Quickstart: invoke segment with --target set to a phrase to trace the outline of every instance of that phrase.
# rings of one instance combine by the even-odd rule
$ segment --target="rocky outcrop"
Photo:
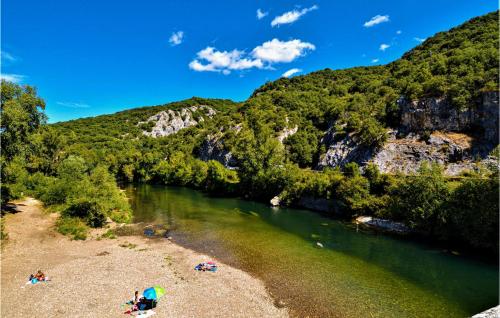
[[[238,164],[232,153],[228,150],[226,148],[224,144],[224,133],[222,127],[219,132],[213,135],[207,135],[200,148],[199,147],[198,155],[200,159],[204,161],[215,160],[221,163],[227,168],[233,169],[237,167]],[[234,131],[237,135],[241,130],[243,125],[239,124],[228,129]]]
[[[350,162],[355,162],[361,165],[365,164],[371,157],[374,150],[368,147],[361,145],[357,140],[356,135],[348,134],[341,138],[332,127],[325,135],[321,141],[324,144],[328,146],[326,153],[321,157],[316,168],[321,169],[328,167],[341,167]]]
[[[483,94],[480,102],[466,110],[460,111],[451,105],[447,99],[441,98],[425,98],[418,101],[409,102],[402,97],[398,102],[401,112],[401,122],[397,130],[388,130],[388,139],[384,145],[378,149],[374,149],[360,145],[354,134],[342,135],[337,134],[332,126],[326,133],[321,142],[327,146],[327,152],[320,157],[317,168],[322,169],[326,167],[343,167],[346,163],[355,162],[362,166],[372,162],[384,173],[412,173],[418,170],[423,162],[438,163],[445,166],[445,175],[457,175],[465,171],[478,169],[477,158],[482,158],[485,164],[489,163],[487,156],[498,143],[499,129],[499,115],[498,92],[491,92]]]
[[[223,141],[221,137],[219,136],[208,135],[203,142],[199,150],[199,158],[204,161],[215,160],[221,163],[227,168],[234,168],[237,164],[237,163],[231,152],[225,149]]]
[[[499,131],[499,106],[498,102],[499,96],[499,92],[487,92],[482,95],[481,99],[477,105],[473,105],[464,110],[460,110],[450,104],[449,100],[445,98],[425,98],[415,101],[409,101],[404,98],[399,98],[398,103],[401,114],[401,120],[400,131],[403,133],[431,131],[449,131],[458,132],[467,131],[479,127],[482,131],[483,137],[486,141],[498,143]]]
[[[214,109],[205,105],[201,105],[197,106],[194,106],[183,108],[179,110],[168,110],[160,112],[150,117],[145,122],[139,122],[138,125],[153,122],[154,125],[150,131],[143,131],[143,135],[154,137],[162,137],[177,133],[179,130],[193,126],[194,126],[208,118],[212,118],[216,113]]]
[[[383,173],[396,173],[401,172],[406,174],[416,172],[423,162],[436,163],[445,165],[445,172],[449,175],[457,175],[466,170],[473,170],[476,166],[471,160],[471,150],[472,138],[466,134],[456,133],[433,132],[427,141],[423,141],[419,135],[411,134],[403,138],[396,138],[396,134],[393,130],[389,135],[388,141],[384,145],[374,156],[370,161],[376,165]]]
[[[356,224],[360,224],[373,229],[380,230],[386,232],[401,234],[407,234],[411,232],[410,228],[408,228],[405,224],[398,222],[393,221],[369,216],[358,216],[355,221]]]
[[[284,140],[289,137],[295,134],[298,130],[298,126],[293,127],[295,128],[289,128],[287,127],[282,130],[278,135],[277,138],[280,143],[283,144]]]

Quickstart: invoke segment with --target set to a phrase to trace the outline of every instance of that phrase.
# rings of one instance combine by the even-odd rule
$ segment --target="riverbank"
[[[143,289],[156,284],[165,287],[166,294],[155,310],[158,316],[181,317],[206,316],[219,317],[288,317],[286,308],[278,309],[261,281],[242,271],[220,263],[217,273],[197,272],[192,269],[197,263],[212,259],[207,256],[179,246],[167,240],[132,236],[98,240],[72,241],[54,231],[54,223],[57,215],[44,213],[40,202],[30,198],[15,202],[18,213],[5,215],[5,224],[9,239],[2,250],[1,305],[1,317],[125,317],[119,305],[131,298],[135,288]],[[25,285],[28,275],[38,269],[42,270],[51,278],[51,282],[34,285]]]

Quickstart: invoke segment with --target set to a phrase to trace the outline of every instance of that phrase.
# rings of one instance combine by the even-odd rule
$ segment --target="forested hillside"
[[[224,100],[194,98],[161,106],[139,108],[113,114],[42,126],[41,119],[14,137],[12,131],[18,129],[6,116],[14,100],[22,100],[22,96],[2,94],[2,190],[5,198],[21,196],[25,192],[34,193],[48,204],[61,206],[67,218],[84,216],[88,225],[93,225],[93,215],[101,216],[99,209],[119,219],[129,208],[121,203],[118,192],[113,187],[113,205],[104,206],[89,199],[85,206],[78,199],[79,188],[63,188],[61,180],[76,178],[89,189],[103,179],[110,183],[109,174],[124,182],[148,182],[196,187],[217,195],[236,195],[268,202],[275,195],[284,205],[303,205],[303,198],[326,200],[331,203],[327,211],[338,216],[375,215],[405,222],[416,231],[440,240],[485,249],[494,254],[498,252],[498,157],[494,149],[498,144],[498,130],[491,132],[495,119],[491,114],[498,114],[498,43],[498,11],[471,20],[449,31],[439,33],[388,65],[337,70],[327,69],[305,75],[270,82],[255,90],[249,99],[241,103]],[[413,170],[394,172],[385,169],[388,154],[410,158]],[[157,138],[147,135],[154,126],[159,129],[175,126],[175,133]],[[214,110],[214,115],[208,117],[194,110],[187,115],[183,109],[203,105]],[[460,166],[452,179],[443,173],[447,167],[433,162]],[[402,145],[415,151],[409,155],[395,146],[389,151],[386,145]],[[26,145],[27,150],[22,152],[12,150],[14,143]],[[414,127],[419,120],[432,123],[419,130]],[[22,90],[2,81],[2,89]],[[164,122],[157,123],[158,114],[168,110],[179,111],[162,114]],[[100,189],[86,191],[90,199],[92,191],[100,192],[102,200],[107,200]],[[38,98],[32,88],[24,88],[34,98]],[[424,158],[419,152],[437,152]],[[468,143],[456,143],[457,135]],[[60,201],[54,198],[63,196],[71,198]],[[12,122],[23,119],[13,116]],[[83,173],[85,181],[78,179]]]

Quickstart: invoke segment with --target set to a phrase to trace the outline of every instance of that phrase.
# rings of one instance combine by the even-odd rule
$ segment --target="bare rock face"
[[[150,117],[144,122],[139,122],[138,125],[145,123],[151,122],[155,123],[151,131],[143,131],[143,135],[154,137],[162,137],[177,133],[179,130],[197,125],[200,122],[204,121],[204,117],[211,118],[217,113],[214,109],[205,105],[200,105],[198,106],[194,106],[183,108],[179,110],[166,110]]]
[[[456,133],[452,133],[434,132],[427,141],[421,140],[419,135],[414,134],[410,134],[403,138],[397,139],[394,132],[390,132],[388,141],[385,144],[374,156],[371,160],[383,173],[394,173],[401,172],[406,174],[416,172],[423,162],[436,163],[445,165],[445,173],[449,175],[457,175],[466,170],[473,170],[477,167],[471,160],[471,148],[472,138],[466,134]]]
[[[237,164],[237,163],[231,152],[225,149],[223,141],[220,137],[216,136],[208,135],[203,142],[201,147],[199,151],[199,158],[204,161],[215,160],[221,163],[227,168],[234,168]]]
[[[445,98],[424,98],[417,101],[409,101],[403,98],[399,98],[398,102],[401,112],[401,122],[400,131],[404,133],[431,131],[465,131],[477,128],[481,129],[485,141],[498,143],[499,131],[499,92],[485,92],[482,96],[478,104],[465,110],[459,110],[455,107]]]
[[[298,126],[293,127],[295,128],[285,128],[281,131],[277,137],[278,141],[282,144],[283,144],[284,140],[289,137],[295,134],[298,130]]]
[[[328,167],[341,167],[350,162],[355,162],[362,165],[366,163],[371,157],[373,150],[368,147],[359,144],[355,136],[349,134],[342,138],[331,128],[324,136],[321,142],[328,146],[326,153],[321,157],[316,168],[321,169]]]
[[[499,96],[498,92],[483,93],[480,103],[466,110],[459,111],[443,98],[425,98],[418,101],[409,102],[402,97],[398,102],[401,112],[401,121],[397,131],[389,131],[389,137],[385,144],[379,149],[373,149],[359,144],[355,135],[338,136],[332,128],[327,131],[322,141],[327,147],[327,151],[320,159],[317,168],[322,169],[326,167],[341,167],[350,162],[355,162],[362,166],[372,162],[384,173],[411,173],[416,172],[423,162],[439,163],[445,166],[445,175],[457,175],[465,171],[478,169],[477,158],[482,158],[482,163],[489,164],[488,154],[499,143]],[[426,140],[422,140],[423,134],[430,134]]]
[[[231,152],[225,148],[224,143],[222,130],[214,135],[208,135],[203,142],[199,150],[199,158],[204,161],[215,160],[221,163],[227,168],[234,169],[238,164],[236,160]],[[238,133],[242,129],[242,125],[240,124],[230,128],[229,129]]]

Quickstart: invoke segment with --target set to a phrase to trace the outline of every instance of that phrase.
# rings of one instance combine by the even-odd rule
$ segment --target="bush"
[[[57,230],[60,234],[71,236],[73,240],[85,240],[87,237],[88,228],[82,220],[78,218],[65,217],[61,217],[57,220],[56,225]]]
[[[0,217],[0,240],[3,241],[8,239],[8,235],[6,231],[5,230],[5,226],[4,217]]]
[[[394,188],[391,194],[391,208],[393,217],[405,221],[410,227],[429,234],[435,233],[442,223],[440,213],[443,213],[443,207],[450,195],[450,189],[443,175],[442,167],[437,164],[429,165],[424,163],[419,170],[418,175],[408,176]]]
[[[449,238],[461,242],[468,242],[472,247],[486,249],[498,253],[498,235],[499,221],[498,217],[499,205],[498,200],[499,196],[498,177],[494,175],[489,177],[479,176],[478,175],[465,179],[462,183],[454,192],[447,207],[448,212],[447,215]]]
[[[64,210],[62,216],[72,218],[79,218],[85,220],[86,224],[94,228],[103,226],[106,220],[106,216],[100,205],[95,202],[87,201],[82,201],[71,204],[68,208]]]

